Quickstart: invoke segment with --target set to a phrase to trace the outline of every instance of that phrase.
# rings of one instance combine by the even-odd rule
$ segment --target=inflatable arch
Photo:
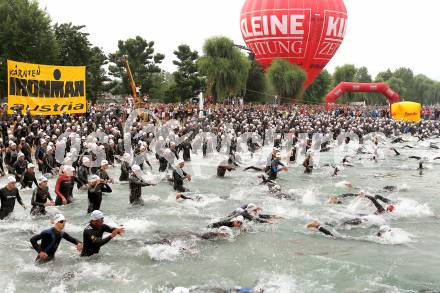
[[[388,84],[384,83],[358,83],[346,82],[342,82],[334,88],[325,98],[325,104],[327,111],[329,108],[329,104],[333,104],[343,93],[348,92],[374,92],[383,93],[387,97],[390,104],[393,104],[400,101],[400,96],[390,88]]]

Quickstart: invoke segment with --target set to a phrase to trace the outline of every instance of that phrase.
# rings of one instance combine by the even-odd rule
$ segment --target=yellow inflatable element
[[[422,108],[421,104],[414,102],[398,102],[400,103],[395,103],[391,105],[391,111],[393,119],[398,120],[400,120],[418,122],[421,120],[421,112]]]

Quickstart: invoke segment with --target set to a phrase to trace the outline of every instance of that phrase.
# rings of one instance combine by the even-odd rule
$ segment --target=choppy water
[[[407,155],[422,154],[431,157],[440,155],[438,151],[427,150],[422,142],[417,149],[403,150],[401,158],[393,156],[387,145],[382,147],[383,159],[377,164],[371,162],[362,166],[354,160],[357,167],[344,169],[338,177],[331,178],[332,169],[324,167],[314,171],[313,175],[304,175],[302,167],[293,167],[286,173],[281,174],[278,181],[284,190],[300,195],[297,201],[278,200],[267,196],[266,188],[258,185],[257,173],[240,171],[229,173],[223,180],[216,177],[216,162],[220,159],[212,157],[204,160],[198,155],[193,155],[193,160],[185,169],[194,175],[193,182],[186,185],[193,191],[203,195],[204,201],[176,203],[171,185],[164,182],[155,187],[144,188],[145,206],[140,208],[128,207],[128,185],[113,184],[114,193],[103,198],[102,210],[107,214],[107,222],[125,224],[126,235],[112,241],[102,249],[100,255],[88,259],[80,258],[70,243],[62,241],[54,262],[36,267],[33,262],[36,255],[28,241],[32,235],[50,226],[47,218],[33,219],[18,206],[12,219],[0,222],[0,291],[9,292],[170,292],[175,286],[191,287],[193,292],[219,292],[211,288],[231,289],[237,287],[251,287],[270,292],[415,292],[422,290],[440,290],[440,268],[439,203],[440,161],[428,163],[422,175],[416,170],[417,161],[404,159]],[[388,217],[369,216],[369,222],[378,225],[385,223],[396,229],[393,236],[380,241],[374,235],[378,226],[370,225],[349,229],[337,229],[339,233],[353,239],[331,239],[303,227],[310,220],[330,221],[361,211],[375,211],[372,207],[355,199],[342,206],[331,206],[325,203],[329,195],[355,191],[345,187],[344,180],[349,180],[355,186],[375,194],[379,193],[398,202],[396,213]],[[285,218],[273,225],[253,225],[233,239],[212,242],[199,240],[185,234],[205,232],[208,224],[247,202],[252,202],[264,208],[264,212],[277,214]],[[87,221],[87,192],[75,190],[75,203],[66,207],[49,207],[48,213],[63,212],[68,220],[65,230],[75,237],[82,238],[82,231]],[[159,235],[173,235],[171,245],[145,245],[141,241],[159,239]],[[380,190],[387,185],[397,185],[399,190],[391,193]],[[21,192],[25,202],[30,203],[31,191]],[[321,164],[333,158],[330,152],[321,156]],[[248,165],[257,161],[244,155],[242,159]],[[119,168],[115,167],[110,172],[116,179],[119,175]],[[55,183],[51,180],[52,191]],[[269,152],[265,149],[263,157]]]

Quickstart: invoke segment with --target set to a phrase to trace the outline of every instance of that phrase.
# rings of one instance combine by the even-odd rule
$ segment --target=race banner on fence
[[[8,113],[12,114],[16,108],[21,106],[25,113],[29,108],[31,115],[52,115],[86,113],[86,83],[85,66],[63,66],[45,65],[25,63],[8,60]]]

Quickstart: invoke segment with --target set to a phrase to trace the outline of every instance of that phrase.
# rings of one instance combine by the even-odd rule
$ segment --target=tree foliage
[[[282,59],[276,59],[269,68],[267,72],[268,79],[276,93],[278,95],[282,98],[300,99],[303,93],[304,83],[307,78],[307,76],[304,70],[298,66],[290,63],[289,61]]]
[[[331,75],[328,71],[324,69],[318,76],[315,80],[306,90],[303,97],[302,102],[308,104],[308,103],[313,104],[318,104],[323,103],[326,95],[331,89],[332,83],[333,85],[333,80]]]
[[[104,92],[105,88],[104,84],[109,80],[103,67],[107,62],[107,58],[99,47],[93,47],[88,38],[89,34],[82,31],[85,27],[84,25],[78,26],[72,25],[72,23],[65,23],[63,24],[55,24],[54,28],[55,36],[59,49],[58,64],[65,66],[87,66],[86,85],[87,97],[95,102],[96,98]]]
[[[260,102],[264,101],[267,97],[266,88],[266,80],[264,72],[260,64],[252,60],[250,71],[249,69],[249,74],[246,85],[246,92],[244,98],[246,102]]]
[[[240,50],[234,47],[233,41],[225,37],[213,37],[206,40],[203,49],[204,54],[199,60],[197,64],[200,73],[206,76],[209,89],[212,95],[216,98],[222,99],[229,96],[243,94],[250,68],[250,62],[246,56],[240,52]]]
[[[191,51],[190,46],[182,44],[178,48],[174,53],[178,59],[173,61],[173,64],[177,66],[177,70],[173,74],[175,85],[175,90],[174,94],[181,99],[182,102],[198,95],[204,88],[205,80],[198,74],[196,62],[199,58],[198,51]]]
[[[59,50],[51,24],[51,20],[45,11],[41,10],[38,6],[38,2],[25,0],[0,0],[0,98],[7,95],[7,59],[25,62],[47,64],[55,64],[59,55]]]
[[[116,52],[109,55],[109,60],[113,63],[109,67],[109,74],[114,77],[123,81],[117,84],[122,88],[118,89],[114,89],[114,92],[124,93],[126,94],[131,93],[130,85],[127,73],[123,62],[123,58],[128,58],[129,63],[134,80],[136,84],[140,89],[141,94],[152,94],[153,98],[156,98],[152,92],[152,91],[157,85],[158,78],[156,74],[161,73],[161,69],[159,66],[165,57],[163,54],[157,53],[155,55],[154,42],[152,41],[148,41],[137,35],[135,38],[131,38],[124,41],[118,41],[118,49]]]

